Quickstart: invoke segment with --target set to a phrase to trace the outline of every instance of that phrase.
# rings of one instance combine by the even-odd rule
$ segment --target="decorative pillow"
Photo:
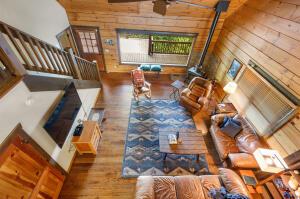
[[[146,64],[141,64],[139,68],[140,69],[144,71],[150,71],[151,67],[150,65]]]
[[[228,116],[225,116],[223,120],[223,122],[221,122],[219,126],[220,128],[224,127],[224,126],[227,122],[229,118]]]
[[[214,189],[214,188],[209,190],[210,197],[214,199],[249,199],[248,197],[242,194],[236,193],[229,193],[224,187],[220,187],[220,189]]]
[[[163,69],[161,69],[161,65],[151,65],[151,71],[154,71],[159,72]]]
[[[192,91],[193,95],[197,96],[198,98],[204,96],[204,95],[206,91],[206,89],[200,86],[195,84],[195,86],[194,84],[192,88],[191,89],[191,93]]]
[[[222,132],[226,133],[229,136],[233,138],[235,138],[236,135],[242,130],[242,126],[241,126],[240,122],[237,121],[232,118],[227,117],[227,120],[225,117],[224,120],[226,119],[226,122],[223,122],[222,127],[220,128]]]

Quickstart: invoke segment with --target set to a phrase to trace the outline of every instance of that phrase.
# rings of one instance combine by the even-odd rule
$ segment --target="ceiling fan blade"
[[[149,0],[108,0],[108,3],[125,3],[136,2],[147,1],[151,1]]]

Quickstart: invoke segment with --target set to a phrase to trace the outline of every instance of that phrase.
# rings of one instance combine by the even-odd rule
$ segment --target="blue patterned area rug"
[[[137,177],[141,175],[151,175],[156,176],[165,175],[169,175],[173,176],[178,175],[200,175],[209,173],[208,166],[204,155],[200,155],[200,160],[196,162],[196,157],[193,155],[181,155],[169,154],[164,162],[163,155],[159,152],[159,130],[174,132],[183,129],[187,132],[196,130],[195,125],[190,113],[180,106],[178,102],[173,100],[144,100],[137,102],[133,100],[131,104],[131,111],[129,119],[128,129],[124,155],[122,175],[124,177]]]

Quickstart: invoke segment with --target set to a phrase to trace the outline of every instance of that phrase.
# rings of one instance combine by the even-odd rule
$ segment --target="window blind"
[[[261,79],[259,76],[249,69],[246,69],[242,75],[238,82],[238,87],[241,92],[245,95],[248,100],[248,104],[244,108],[245,115],[248,120],[258,129],[263,129],[262,132],[257,132],[264,136],[264,135],[272,133],[275,129],[274,128],[279,125],[277,124],[281,121],[294,110],[293,106],[280,94],[273,88]],[[259,125],[264,125],[265,127],[263,128]]]

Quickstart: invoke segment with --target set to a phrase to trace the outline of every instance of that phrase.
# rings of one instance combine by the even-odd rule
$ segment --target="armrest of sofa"
[[[253,155],[246,153],[230,153],[228,156],[228,158],[230,162],[232,168],[250,169],[254,169],[259,168],[259,166]]]
[[[154,180],[152,176],[142,176],[138,177],[136,185],[136,193],[135,198],[138,199],[155,199],[154,186]]]

